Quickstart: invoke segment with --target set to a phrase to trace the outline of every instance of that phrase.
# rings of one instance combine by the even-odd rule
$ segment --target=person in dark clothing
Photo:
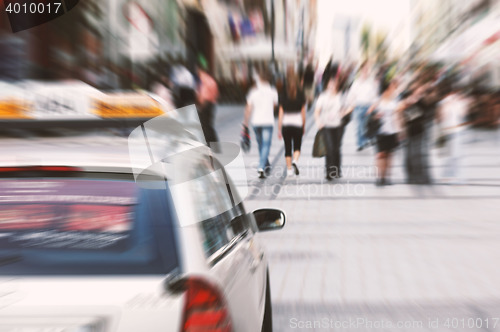
[[[310,63],[306,66],[302,80],[302,89],[303,89],[307,104],[308,109],[312,104],[314,98],[315,90],[314,82],[315,72],[312,64]]]
[[[285,157],[287,168],[287,176],[295,175],[299,175],[299,171],[297,163],[300,156],[302,137],[305,131],[306,105],[306,101],[303,93],[298,88],[298,80],[293,76],[289,76],[287,82],[287,91],[280,96],[279,103],[278,134],[279,139],[283,138],[285,146]],[[293,150],[293,161],[292,158],[292,148]]]
[[[349,80],[350,75],[350,71],[353,68],[347,68],[345,71],[337,70],[337,76],[339,93],[341,94],[343,102],[345,103],[346,98],[348,90],[351,84]],[[354,108],[346,105],[341,121],[340,136],[340,144],[341,146],[346,127],[351,119],[352,112]],[[340,173],[341,176],[341,170]]]
[[[330,68],[332,65],[332,58],[330,58],[330,59],[325,66],[323,72],[321,79],[322,88],[323,92],[325,90],[327,85],[330,80],[331,77],[330,72]]]
[[[336,76],[339,68],[339,64],[338,63],[334,63],[332,59],[331,58],[325,67],[322,78],[322,83],[323,91],[325,91],[327,87],[328,83],[331,79],[335,79]]]
[[[428,158],[429,152],[429,134],[431,122],[434,117],[436,105],[433,100],[433,96],[429,96],[429,85],[425,84],[415,89],[405,101],[405,107],[403,113],[403,117],[406,129],[407,144],[406,145],[405,168],[407,176],[407,182],[410,184],[429,184],[432,182],[429,170]]]
[[[209,144],[213,142],[218,142],[218,137],[215,128],[215,107],[219,93],[217,83],[208,73],[206,63],[201,63],[198,69],[198,76],[200,80],[197,93],[198,101],[198,113],[206,141]],[[216,153],[218,150],[214,144],[214,146]]]

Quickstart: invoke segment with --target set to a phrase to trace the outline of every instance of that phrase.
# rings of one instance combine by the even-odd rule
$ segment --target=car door
[[[251,220],[246,214],[242,204],[235,205],[228,180],[222,168],[210,172],[208,176],[199,177],[196,185],[205,187],[196,191],[205,197],[200,197],[198,209],[206,205],[216,205],[215,210],[221,212],[215,216],[204,220],[200,224],[201,230],[204,237],[204,248],[207,261],[210,267],[210,274],[223,286],[223,290],[230,309],[235,331],[256,331],[260,329],[261,319],[265,294],[265,279],[266,273],[260,249],[256,245]],[[199,167],[207,167],[206,163]],[[204,170],[202,174],[208,173]]]

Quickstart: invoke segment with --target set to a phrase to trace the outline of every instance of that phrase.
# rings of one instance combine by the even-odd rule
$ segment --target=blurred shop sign
[[[27,113],[29,108],[29,101],[26,100],[24,90],[20,88],[16,85],[0,81],[0,119],[24,119],[29,118]]]
[[[116,93],[102,96],[95,100],[94,103],[92,112],[102,118],[151,118],[164,114],[162,109],[160,103],[147,95],[143,95],[135,93]]]
[[[118,92],[105,94],[89,85],[78,81],[56,82],[49,82],[27,81],[19,84],[11,84],[0,82],[0,120],[22,120],[26,119],[39,120],[54,120],[58,121],[71,120],[92,120],[120,118],[149,119],[166,113],[166,109],[156,100],[147,93],[135,92]]]
[[[27,111],[25,103],[21,100],[12,98],[14,99],[10,99],[0,100],[0,119],[24,119],[28,118],[26,110]]]
[[[101,94],[101,92],[87,84],[75,81],[50,83],[44,82],[33,82],[27,83],[26,88],[29,93],[31,101],[31,107],[29,110],[30,117],[36,119],[60,119],[91,118],[96,117],[88,111],[91,101],[92,96]]]

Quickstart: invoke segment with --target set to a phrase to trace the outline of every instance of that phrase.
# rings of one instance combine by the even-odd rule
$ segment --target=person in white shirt
[[[371,105],[375,102],[378,97],[378,85],[376,81],[370,73],[370,65],[366,60],[361,66],[360,70],[361,74],[354,82],[349,92],[349,102],[355,106],[354,113],[357,124],[357,128],[356,132],[357,136],[357,150],[360,151],[368,145],[368,140],[365,134],[366,128],[366,114]]]
[[[327,83],[327,87],[325,91],[321,93],[317,100],[314,115],[317,128],[323,131],[324,138],[327,151],[326,160],[326,179],[329,181],[341,177],[341,154],[342,118],[345,112],[343,99],[341,94],[338,90],[338,77],[330,79]]]
[[[450,180],[456,183],[461,183],[464,181],[460,173],[461,165],[461,156],[463,131],[469,123],[466,119],[468,108],[468,100],[463,96],[458,88],[449,88],[449,91],[445,98],[441,101],[438,110],[438,120],[443,134],[447,139],[447,144],[449,147],[449,154],[444,165],[443,176],[446,180]]]
[[[269,171],[271,166],[268,159],[272,140],[272,135],[274,123],[274,109],[278,104],[278,94],[276,89],[269,84],[269,75],[266,71],[262,71],[259,76],[260,82],[253,87],[248,93],[243,125],[247,127],[250,121],[254,129],[259,150],[259,161],[258,170],[259,178],[265,178]]]
[[[181,108],[189,105],[196,104],[197,99],[196,96],[197,84],[195,78],[191,72],[182,64],[178,63],[171,68],[170,73],[170,80],[172,84],[172,91],[174,95],[175,107],[177,108]]]

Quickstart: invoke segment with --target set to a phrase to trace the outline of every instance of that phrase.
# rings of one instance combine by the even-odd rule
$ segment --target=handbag
[[[378,133],[382,125],[381,120],[376,117],[376,112],[372,112],[366,122],[366,134],[367,138],[371,139],[375,137]]]
[[[314,141],[312,155],[315,158],[320,158],[326,156],[326,146],[323,131],[323,129],[320,129],[316,134]]]
[[[243,125],[242,127],[241,134],[241,139],[240,143],[242,150],[246,153],[250,151],[251,145],[250,132],[248,127]]]
[[[448,135],[444,133],[440,133],[436,140],[436,142],[435,144],[437,148],[444,148],[447,144],[449,140],[449,136]]]

